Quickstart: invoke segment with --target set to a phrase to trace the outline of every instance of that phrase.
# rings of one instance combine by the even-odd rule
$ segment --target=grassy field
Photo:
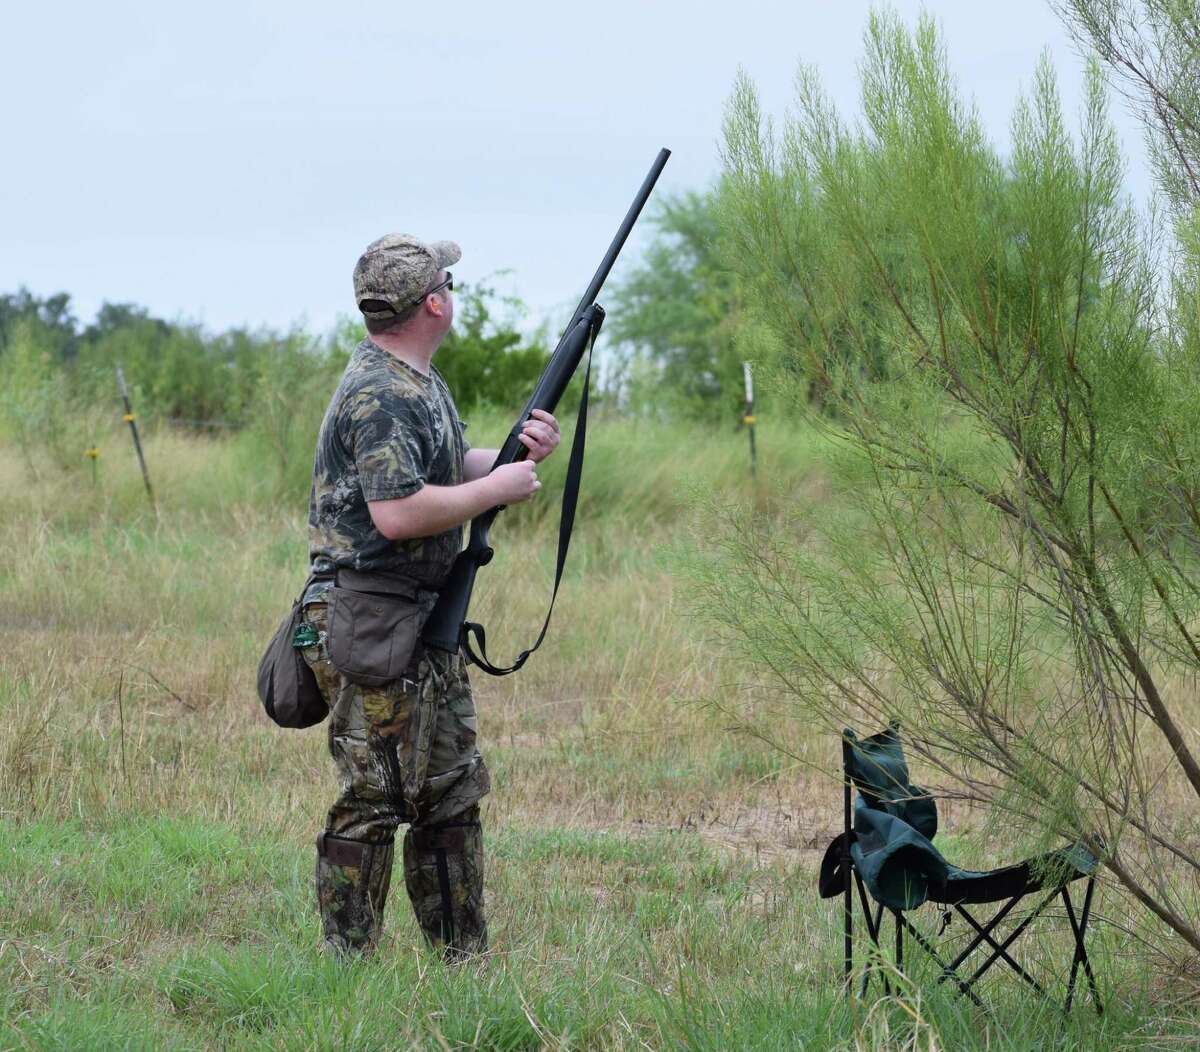
[[[917,968],[889,999],[848,1004],[841,995],[837,910],[816,898],[815,867],[841,816],[838,786],[815,770],[835,763],[837,742],[791,727],[788,756],[729,726],[755,720],[754,676],[715,649],[692,616],[676,556],[698,526],[689,506],[699,492],[736,503],[757,499],[746,475],[744,436],[598,419],[592,433],[581,523],[548,643],[517,677],[475,680],[484,742],[495,785],[484,806],[492,954],[468,967],[449,968],[424,951],[401,887],[388,904],[387,941],[373,961],[345,965],[320,954],[311,880],[313,841],[334,790],[322,729],[283,732],[261,715],[252,684],[259,651],[305,574],[304,494],[249,443],[154,433],[147,444],[159,515],[150,514],[123,434],[106,435],[97,486],[87,471],[31,470],[13,450],[0,449],[0,478],[6,497],[0,540],[0,1049],[710,1048],[715,1049],[1092,1049],[1184,1047],[1196,1033],[1114,924],[1099,926],[1093,950],[1108,1009],[1101,1023],[1083,1007],[1068,1019],[998,973],[986,986],[993,1015],[961,1003]],[[555,525],[550,484],[537,507],[512,511],[493,534],[499,557],[482,573],[474,610],[488,626],[492,653],[504,657],[532,640],[550,591]],[[762,475],[827,498],[817,436],[762,429]],[[946,849],[968,858],[983,818],[961,811]],[[1065,944],[1061,918],[1030,943],[1042,973]],[[500,418],[472,424],[474,442],[500,438]],[[1125,906],[1105,891],[1098,912],[1121,919]]]

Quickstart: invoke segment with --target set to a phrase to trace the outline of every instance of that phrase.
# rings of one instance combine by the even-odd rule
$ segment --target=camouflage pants
[[[331,709],[328,740],[340,790],[318,843],[317,892],[327,942],[341,950],[366,949],[378,941],[391,872],[394,834],[399,823],[410,823],[403,852],[406,889],[425,937],[452,957],[481,951],[487,946],[482,891],[483,859],[478,803],[490,786],[488,773],[476,743],[478,725],[463,657],[420,647],[404,678],[375,689],[351,683],[329,661],[326,646],[327,609],[323,602],[305,607],[305,619],[318,630],[318,643],[303,652]]]

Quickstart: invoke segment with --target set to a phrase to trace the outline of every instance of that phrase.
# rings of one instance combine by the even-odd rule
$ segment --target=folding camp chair
[[[829,846],[822,862],[818,888],[823,899],[842,895],[845,981],[850,989],[853,965],[853,900],[857,891],[868,937],[879,948],[885,908],[894,917],[896,966],[903,967],[905,933],[941,967],[938,982],[950,981],[975,1004],[984,1007],[972,987],[998,961],[1005,963],[1041,995],[1049,997],[1043,986],[1009,953],[1010,947],[1055,900],[1060,898],[1075,942],[1064,1007],[1070,1011],[1078,973],[1082,968],[1097,1014],[1103,1011],[1085,944],[1098,859],[1079,843],[1012,865],[987,871],[965,871],[949,864],[931,842],[937,831],[937,808],[931,793],[911,785],[896,723],[879,734],[859,740],[849,728],[843,732],[844,830]],[[948,961],[906,915],[928,901],[943,906],[942,932],[954,910],[975,933],[967,945]],[[993,933],[1027,895],[1039,897],[1003,939]],[[966,978],[958,970],[985,944],[991,952]],[[1077,912],[1068,887],[1073,881],[1087,878],[1081,909]],[[990,919],[980,920],[966,907],[987,904],[999,906]],[[865,994],[873,972],[869,966],[862,978],[861,994]],[[852,809],[852,787],[859,793]]]

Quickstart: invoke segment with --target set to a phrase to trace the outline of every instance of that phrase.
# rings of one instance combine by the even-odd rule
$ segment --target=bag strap
[[[586,429],[594,332],[589,345],[575,432],[570,453],[561,506],[556,567],[552,594],[547,615],[536,641],[527,649],[522,651],[511,666],[500,667],[489,661],[486,652],[486,633],[481,623],[464,622],[462,634],[462,648],[469,660],[490,676],[504,676],[519,670],[542,643],[547,633],[567,558],[575,517],[581,481],[586,439]],[[478,652],[472,645],[472,639],[477,640]]]
[[[293,604],[293,610],[303,605],[304,598],[309,588],[315,579],[317,575],[310,572],[296,599]]]
[[[336,569],[331,572],[313,572],[310,567],[310,571],[300,592],[293,604],[294,609],[303,605],[304,598],[314,581],[325,579],[333,580],[336,585]]]

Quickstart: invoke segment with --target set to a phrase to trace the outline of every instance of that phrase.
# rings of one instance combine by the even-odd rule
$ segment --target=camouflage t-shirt
[[[324,572],[338,566],[364,572],[404,576],[434,589],[443,582],[462,546],[462,526],[425,538],[390,541],[375,529],[366,502],[402,498],[417,492],[425,483],[444,486],[460,484],[464,478],[464,455],[469,447],[448,386],[436,368],[427,377],[366,339],[354,351],[324,417],[317,444],[309,513],[310,555],[314,571]],[[318,580],[306,592],[306,602],[314,601],[330,584]]]

